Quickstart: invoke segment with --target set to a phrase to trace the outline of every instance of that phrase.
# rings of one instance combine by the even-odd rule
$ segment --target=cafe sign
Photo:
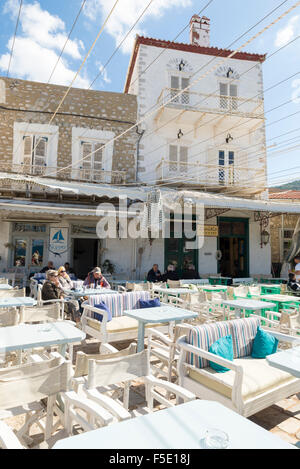
[[[216,225],[197,225],[197,236],[212,237],[218,237],[219,235],[219,227]]]
[[[50,228],[50,232],[49,251],[52,253],[56,255],[60,255],[64,253],[68,250],[68,228],[58,227],[52,227]]]

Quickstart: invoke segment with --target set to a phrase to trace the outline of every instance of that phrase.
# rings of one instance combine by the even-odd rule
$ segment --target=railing
[[[166,105],[169,107],[179,107],[183,109],[198,110],[204,112],[241,115],[247,117],[259,117],[263,118],[263,114],[264,110],[263,105],[263,100],[259,99],[255,100],[242,97],[236,97],[214,94],[207,94],[195,92],[189,90],[178,96],[177,95],[181,90],[169,88],[164,88],[161,93],[158,99],[158,105]]]
[[[72,168],[62,169],[58,167],[53,167],[42,165],[32,165],[20,164],[16,165],[11,163],[1,164],[1,171],[4,172],[26,175],[43,176],[61,180],[70,181],[116,184],[126,184],[126,171],[111,171],[84,169],[74,169]]]
[[[163,159],[156,167],[156,182],[167,182],[171,184],[180,184],[217,187],[233,187],[257,189],[264,188],[265,184],[265,170],[231,165],[225,166],[209,164],[176,162]]]

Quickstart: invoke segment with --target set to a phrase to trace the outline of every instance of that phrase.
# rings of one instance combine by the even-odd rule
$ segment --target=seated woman
[[[182,275],[183,277],[183,279],[200,279],[199,273],[196,270],[194,265],[190,264],[186,270],[184,270]]]
[[[48,270],[46,274],[46,280],[42,288],[42,300],[46,301],[62,299],[65,299],[65,294],[60,284],[58,271],[54,270]],[[76,323],[80,323],[80,319],[79,306],[77,301],[71,300],[67,300],[64,305],[67,314],[71,314],[72,318]]]
[[[300,284],[296,281],[296,277],[295,273],[289,273],[288,287],[292,289],[293,291],[300,292]]]
[[[89,286],[93,285],[96,289],[97,286],[99,286],[102,288],[106,288],[110,289],[111,288],[109,283],[102,274],[101,270],[99,267],[95,267],[88,275],[85,280],[84,282],[84,286]]]

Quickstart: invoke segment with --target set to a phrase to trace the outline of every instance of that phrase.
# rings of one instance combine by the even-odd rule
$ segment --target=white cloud
[[[122,0],[117,5],[106,25],[105,29],[115,40],[117,46],[120,43],[127,32],[135,22],[146,7],[150,0]],[[141,23],[150,18],[159,18],[165,15],[166,11],[176,7],[185,7],[193,5],[191,0],[154,0],[141,19],[141,20],[133,30],[120,49],[125,53],[131,53],[134,40],[136,34],[142,35],[147,33],[141,27]],[[107,17],[114,3],[112,0],[88,0],[84,9],[84,13],[90,20],[97,21],[101,15],[102,21]]]
[[[36,81],[42,81],[47,82],[54,67],[57,61],[61,50],[66,42],[67,36],[64,22],[58,16],[52,15],[47,11],[42,9],[38,2],[23,4],[18,33],[15,43],[13,57],[10,71],[10,75]],[[51,82],[62,85],[69,85],[72,81],[76,72],[71,69],[65,54],[71,59],[76,60],[82,59],[83,41],[76,40],[69,40],[64,51],[64,56],[58,64]],[[16,19],[19,9],[19,0],[7,0],[3,8],[4,13],[9,14],[14,21]],[[0,69],[6,71],[8,65],[11,47],[13,38],[10,39],[7,45],[8,52],[0,56]],[[87,88],[90,82],[86,77],[78,77],[75,83],[75,86]]]
[[[285,45],[290,41],[294,39],[300,28],[300,16],[298,15],[294,15],[289,21],[286,26],[279,30],[277,33],[275,41],[275,46],[277,47],[281,47]]]
[[[300,103],[300,79],[299,79],[292,81],[292,88],[296,88],[294,92],[292,94],[292,99],[295,104],[296,104]]]

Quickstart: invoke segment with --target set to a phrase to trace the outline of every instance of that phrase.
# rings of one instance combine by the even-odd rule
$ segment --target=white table
[[[209,279],[181,279],[180,282],[181,286],[192,284],[195,285],[208,285],[209,283]]]
[[[229,436],[229,449],[296,449],[296,448],[273,434],[217,402],[201,400],[196,400],[191,402],[143,416],[131,419],[121,423],[117,423],[92,431],[60,440],[54,445],[53,449],[187,449],[205,449],[206,445],[203,437],[207,429],[216,428],[225,431]],[[158,459],[151,461],[158,463]]]
[[[12,285],[7,284],[0,284],[0,290],[10,290],[14,288],[11,286]]]
[[[18,308],[28,306],[33,306],[37,304],[36,300],[30,297],[4,297],[0,298],[0,308],[14,308],[12,307]]]
[[[197,294],[198,292],[197,290],[193,290],[188,288],[169,288],[155,287],[154,286],[153,291],[159,293],[163,295],[163,301],[167,303],[168,301],[168,296],[172,296],[179,297],[182,295],[193,294]]]
[[[13,351],[20,351],[37,347],[48,347],[56,345],[60,346],[62,355],[64,355],[66,350],[67,344],[70,344],[84,340],[86,335],[81,330],[66,322],[62,321],[60,322],[56,322],[44,324],[26,324],[1,328],[0,329],[0,353],[5,353]]]
[[[162,306],[158,307],[138,309],[123,312],[123,315],[128,316],[137,320],[139,325],[138,326],[138,341],[137,352],[141,352],[144,348],[144,344],[145,326],[148,323],[161,323],[180,322],[186,319],[194,318],[198,316],[198,314],[191,311],[176,307],[172,306]]]
[[[274,303],[268,302],[264,302],[255,300],[247,299],[238,299],[236,300],[222,300],[222,305],[223,305],[235,308],[235,313],[236,317],[240,318],[241,316],[242,311],[248,310],[256,312],[260,315],[262,309],[274,308],[276,306]]]
[[[94,289],[90,289],[86,288],[85,289],[71,290],[65,290],[64,292],[69,296],[71,296],[75,298],[79,298],[85,296],[90,296],[104,294],[114,294],[117,292],[113,290],[105,288]]]
[[[296,377],[300,379],[300,345],[287,350],[278,352],[272,355],[266,357],[266,359],[270,365],[281,370],[291,374]]]

